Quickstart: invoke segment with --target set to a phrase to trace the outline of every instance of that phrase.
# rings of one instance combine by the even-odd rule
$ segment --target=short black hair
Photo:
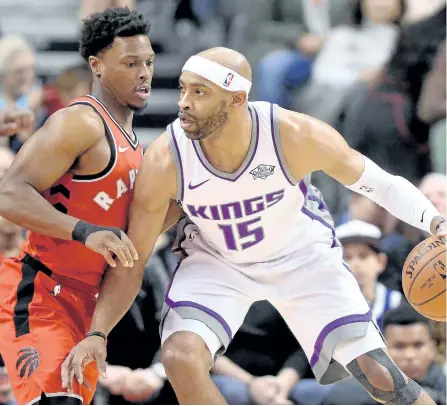
[[[79,46],[79,51],[82,57],[87,61],[90,56],[96,56],[102,51],[111,46],[116,37],[129,37],[139,35],[148,35],[150,28],[150,24],[141,13],[130,9],[126,8],[110,8],[100,13],[93,13],[83,20],[83,26]]]
[[[385,313],[383,320],[383,331],[385,332],[387,327],[391,325],[406,326],[415,324],[420,323],[425,324],[428,328],[431,335],[431,325],[429,319],[428,319],[413,309],[413,307],[408,302],[403,302],[396,308],[389,311]]]

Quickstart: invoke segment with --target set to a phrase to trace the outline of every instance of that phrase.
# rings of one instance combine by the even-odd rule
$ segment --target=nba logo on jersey
[[[223,84],[225,87],[229,87],[234,77],[234,74],[232,73],[228,73],[228,74]]]
[[[261,164],[251,171],[249,173],[253,175],[253,179],[258,179],[258,178],[266,180],[265,179],[269,176],[270,176],[274,174],[274,166],[270,165]]]

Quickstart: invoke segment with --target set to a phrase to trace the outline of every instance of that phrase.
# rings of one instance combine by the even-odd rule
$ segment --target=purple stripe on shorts
[[[330,323],[323,328],[318,337],[315,343],[313,355],[312,356],[310,362],[311,367],[313,368],[319,360],[320,355],[323,348],[324,341],[329,333],[338,328],[345,325],[353,323],[364,322],[369,322],[372,316],[371,313],[371,309],[365,314],[357,314],[345,316],[335,320]]]
[[[276,137],[280,135],[276,133],[274,123],[274,104],[271,104],[270,109],[270,118],[271,130],[272,138],[276,155],[282,171],[286,179],[292,186],[296,186],[296,182],[293,181],[288,174],[288,172],[284,166],[283,165],[283,156],[281,156],[279,149],[279,145],[277,145],[279,141]]]
[[[174,128],[172,124],[170,126],[171,135],[176,149],[178,160],[180,168],[181,183],[181,187],[180,196],[182,202],[184,198],[184,183],[183,168],[181,156],[180,152],[175,135]]]
[[[187,301],[180,301],[176,302],[169,298],[169,293],[171,289],[175,276],[181,265],[181,260],[175,270],[172,277],[166,292],[165,297],[165,302],[169,308],[174,309],[180,307],[190,307],[198,309],[206,313],[217,320],[221,324],[228,336],[231,341],[232,339],[232,332],[230,327],[223,317],[214,311],[206,307],[195,302]]]
[[[217,320],[221,324],[228,336],[231,341],[232,339],[232,333],[230,328],[227,322],[219,314],[212,310],[206,307],[195,302],[187,301],[180,301],[176,302],[167,297],[166,297],[165,301],[168,306],[173,309],[180,307],[190,307],[195,308],[202,311]]]

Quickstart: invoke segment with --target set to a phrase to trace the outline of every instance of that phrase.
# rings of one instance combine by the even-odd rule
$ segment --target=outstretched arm
[[[164,226],[169,226],[176,220],[178,212],[172,207],[167,217],[171,199],[175,198],[176,188],[176,172],[169,146],[167,134],[165,133],[150,145],[144,156],[135,184],[134,198],[130,209],[128,235],[137,250],[139,258],[131,269],[124,269],[119,265],[115,268],[109,268],[104,279],[95,309],[89,333],[98,333],[106,337],[131,306],[141,287],[144,270],[144,266],[152,252],[155,243]],[[103,338],[93,335],[85,339],[72,350],[62,366],[62,378],[63,386],[71,390],[71,382],[74,374],[79,382],[83,382],[82,368],[90,361],[97,360],[101,374],[105,374],[105,359],[106,353],[105,342]]]
[[[432,234],[436,234],[445,229],[445,221],[433,205],[416,187],[403,177],[393,175],[382,169],[369,159],[358,152],[349,147],[343,138],[335,129],[320,121],[304,115],[284,110],[280,111],[281,138],[286,159],[295,178],[299,179],[314,171],[321,170],[351,190],[363,195],[384,208],[394,216],[415,227]]]

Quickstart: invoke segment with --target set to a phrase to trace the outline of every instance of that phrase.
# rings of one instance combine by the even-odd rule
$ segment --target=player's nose
[[[189,110],[189,102],[185,92],[182,97],[181,95],[180,98],[178,102],[178,107],[179,105],[180,110]]]
[[[139,79],[142,80],[147,81],[152,78],[153,71],[151,67],[149,66],[144,65],[141,70],[140,72]]]

